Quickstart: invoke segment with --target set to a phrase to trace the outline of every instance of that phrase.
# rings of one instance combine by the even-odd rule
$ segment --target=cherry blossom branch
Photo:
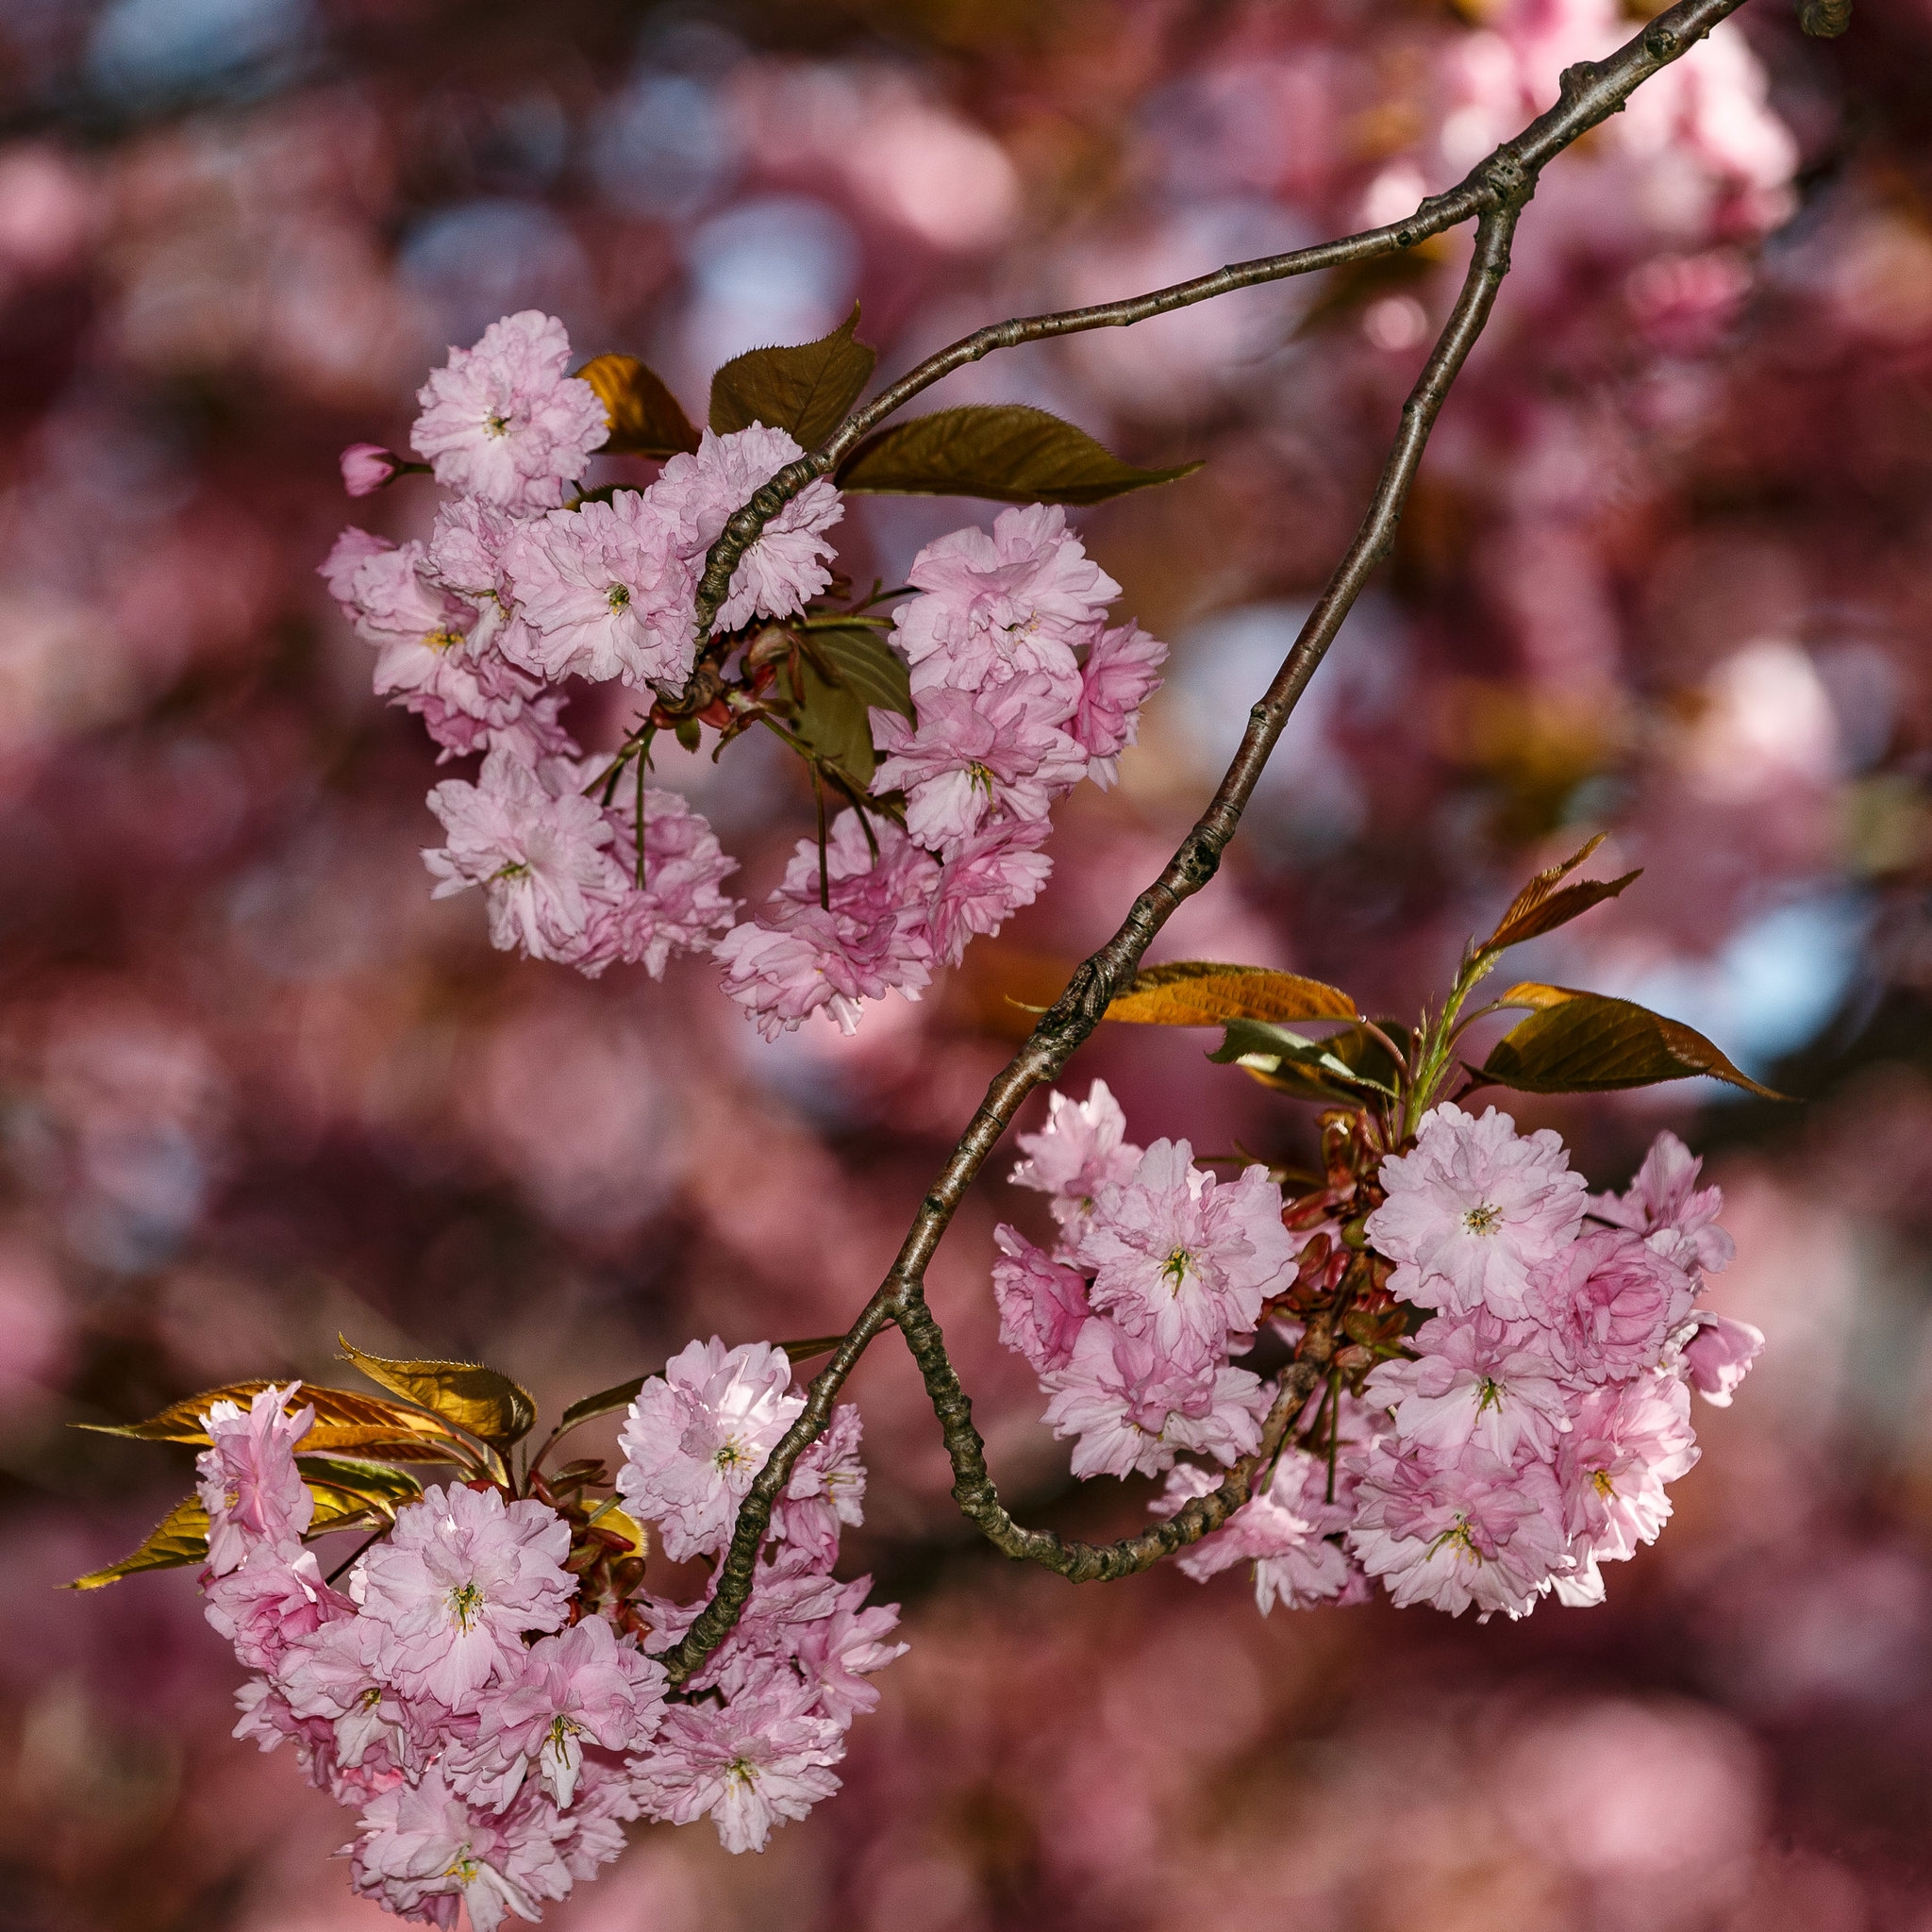
[[[918,1212],[891,1269],[809,1391],[806,1407],[771,1454],[742,1504],[711,1600],[682,1639],[658,1657],[675,1683],[686,1680],[730,1631],[751,1592],[763,1537],[796,1459],[827,1425],[838,1392],[870,1342],[889,1323],[899,1326],[920,1368],[955,1470],[954,1495],[963,1512],[1008,1556],[1039,1562],[1074,1581],[1105,1580],[1141,1570],[1215,1528],[1246,1499],[1254,1471],[1272,1456],[1322,1374],[1312,1352],[1284,1371],[1257,1455],[1236,1464],[1219,1490],[1189,1503],[1168,1522],[1108,1546],[1076,1542],[1018,1525],[998,1500],[967,1398],[924,1296],[924,1274],[966,1191],[1034,1088],[1053,1078],[1094,1028],[1172,913],[1211,879],[1293,708],[1372,574],[1387,555],[1435,419],[1494,307],[1517,223],[1547,162],[1622,107],[1637,86],[1677,58],[1743,3],[1740,0],[1680,0],[1605,61],[1580,63],[1562,73],[1558,104],[1477,165],[1459,187],[1424,202],[1409,220],[1307,250],[1244,264],[1123,303],[992,325],[928,358],[853,416],[818,450],[780,470],[729,522],[710,551],[696,602],[701,632],[724,598],[740,557],[784,503],[835,464],[883,418],[953,368],[1016,342],[1131,323],[1242,287],[1396,252],[1476,215],[1475,247],[1458,297],[1404,408],[1396,438],[1364,520],[1262,699],[1252,708],[1241,741],[1209,805],[1156,881],[1138,896],[1115,936],[1076,968],[1067,986],[991,1087]]]
[[[831,473],[858,443],[915,396],[954,371],[1000,349],[1104,327],[1125,326],[1239,290],[1398,254],[1533,192],[1536,177],[1550,159],[1623,107],[1635,88],[1681,56],[1742,4],[1742,0],[1680,0],[1604,61],[1576,63],[1561,73],[1558,104],[1475,165],[1457,186],[1423,201],[1412,214],[1395,223],[1288,253],[1229,265],[1203,276],[1118,302],[1004,321],[982,327],[929,357],[849,416],[822,446],[782,468],[731,517],[708,552],[695,599],[698,635],[707,636],[740,560],[772,517],[811,482]],[[1849,0],[1808,0],[1812,8],[1849,9]]]

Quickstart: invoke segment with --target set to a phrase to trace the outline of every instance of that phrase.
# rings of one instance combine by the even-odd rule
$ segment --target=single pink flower
[[[824,533],[843,516],[842,497],[829,479],[818,478],[787,502],[763,529],[735,568],[727,596],[714,619],[718,630],[736,630],[756,616],[784,617],[801,609],[832,580],[827,562],[835,553]],[[650,492],[692,533],[689,553],[694,567],[701,567],[704,554],[730,518],[780,469],[806,453],[785,431],[758,424],[721,437],[706,429],[697,451],[671,457]]]
[[[791,1364],[781,1349],[758,1341],[728,1350],[715,1336],[708,1342],[693,1341],[645,1383],[630,1407],[619,1442],[625,1459],[616,1482],[628,1508],[658,1525],[666,1555],[678,1561],[722,1549],[731,1535],[739,1507],[773,1448],[804,1408],[805,1397],[791,1392]]]
[[[871,712],[874,742],[883,754],[874,789],[906,792],[906,829],[920,843],[933,849],[947,848],[975,832],[991,817],[1034,823],[1046,817],[1053,802],[1085,774],[1087,758],[1082,747],[1051,721],[1058,708],[1048,678],[1035,674],[972,693],[935,687],[920,696],[916,727],[896,711],[875,708]]]
[[[476,1704],[477,1736],[464,1757],[467,1775],[452,1774],[458,1792],[499,1812],[513,1800],[528,1773],[559,1810],[570,1807],[584,1763],[585,1741],[613,1752],[635,1752],[647,1744],[661,1721],[667,1679],[661,1667],[642,1654],[629,1636],[619,1640],[602,1617],[591,1616],[529,1646],[507,1675],[481,1694]]]
[[[1091,644],[1082,668],[1079,705],[1065,727],[1091,757],[1086,774],[1104,790],[1109,788],[1116,779],[1119,754],[1137,741],[1139,708],[1161,683],[1157,672],[1167,657],[1167,646],[1132,622],[1106,631]]]
[[[1251,1563],[1257,1607],[1266,1616],[1278,1599],[1288,1608],[1305,1608],[1336,1599],[1350,1581],[1350,1561],[1338,1545],[1325,1540],[1328,1529],[1345,1527],[1345,1522],[1324,1523],[1335,1510],[1303,1509],[1304,1486],[1318,1491],[1326,1475],[1324,1462],[1289,1449],[1251,1497],[1219,1527],[1175,1557],[1176,1567],[1199,1583],[1240,1562]],[[1188,1501],[1217,1490],[1224,1479],[1219,1473],[1190,1464],[1170,1470],[1164,1494],[1149,1506],[1154,1514],[1170,1519]]]
[[[636,884],[635,791],[620,784],[618,798],[605,816],[613,832],[608,854],[625,875],[620,894],[592,902],[581,952],[570,960],[592,977],[613,959],[642,964],[652,978],[659,980],[673,953],[708,954],[733,924],[740,903],[719,890],[722,881],[738,870],[738,861],[724,852],[709,824],[676,793],[649,787],[644,791],[644,885]]]
[[[929,983],[934,958],[924,915],[940,870],[931,857],[886,820],[874,824],[880,853],[874,862],[856,811],[848,809],[832,825],[825,857],[830,910],[821,905],[817,841],[801,840],[781,885],[753,920],[740,923],[716,944],[724,989],[771,1040],[823,1007],[847,1034],[855,1032],[862,1002],[895,989],[911,1000]]]
[[[1000,1224],[993,1233],[1002,1257],[992,1266],[992,1286],[1001,1319],[999,1338],[1041,1374],[1066,1367],[1080,1331],[1091,1315],[1084,1275],[1056,1259],[1008,1224]]]
[[[1574,1387],[1628,1378],[1657,1367],[1668,1341],[1693,1312],[1697,1283],[1670,1257],[1676,1244],[1668,1233],[1646,1240],[1622,1228],[1595,1228],[1582,1234],[1567,1247],[1532,1270],[1524,1307],[1540,1325],[1541,1338],[1560,1374]]]
[[[421,1501],[399,1510],[392,1534],[365,1556],[363,1614],[389,1633],[380,1658],[382,1676],[410,1697],[431,1696],[452,1710],[469,1710],[485,1686],[513,1674],[520,1666],[525,1633],[554,1630],[563,1623],[575,1582],[562,1565],[570,1547],[570,1527],[550,1507],[530,1498],[506,1505],[500,1493],[455,1484],[426,1490]]]
[[[1082,543],[1067,529],[1062,508],[1036,505],[1001,511],[991,533],[975,526],[954,532],[926,546],[917,555],[907,580],[925,593],[902,606],[895,616],[895,637],[911,666],[914,698],[939,685],[969,691],[1016,676],[1043,673],[1057,695],[1055,724],[1073,715],[1081,694],[1080,669],[1074,647],[1095,641],[1104,627],[1106,608],[1121,589],[1087,558]]]
[[[1500,1609],[1514,1618],[1527,1614],[1550,1579],[1570,1568],[1556,1482],[1547,1465],[1532,1460],[1513,1467],[1474,1444],[1446,1458],[1417,1443],[1395,1447],[1384,1440],[1368,1447],[1359,1477],[1356,1522],[1348,1536],[1349,1547],[1370,1575],[1382,1579],[1397,1607],[1425,1603],[1457,1616],[1474,1605],[1482,1622]]]
[[[296,1446],[313,1424],[314,1410],[306,1407],[289,1416],[284,1407],[301,1388],[298,1380],[281,1388],[272,1384],[254,1394],[246,1411],[231,1401],[216,1401],[201,1419],[211,1444],[196,1457],[197,1491],[208,1516],[208,1568],[218,1576],[237,1569],[251,1551],[261,1546],[280,1555],[293,1555],[313,1520],[314,1504],[294,1459]]]
[[[1369,1396],[1393,1409],[1396,1435],[1402,1442],[1417,1441],[1438,1455],[1452,1456],[1472,1441],[1507,1465],[1522,1452],[1548,1460],[1568,1425],[1572,1397],[1541,1331],[1528,1324],[1506,1324],[1483,1308],[1464,1317],[1439,1316],[1425,1324],[1412,1341],[1420,1358],[1390,1360],[1373,1369],[1365,1383]]]
[[[1089,1302],[1131,1334],[1148,1336],[1163,1355],[1190,1364],[1224,1355],[1230,1335],[1253,1331],[1264,1298],[1292,1274],[1296,1244],[1281,1224],[1279,1194],[1263,1167],[1251,1167],[1226,1185],[1192,1166],[1189,1143],[1161,1140],[1147,1148],[1130,1177],[1105,1187],[1087,1220],[1069,1228],[1069,1258],[1094,1275]]]
[[[1571,1430],[1559,1445],[1556,1467],[1563,1527],[1571,1539],[1577,1568],[1573,1577],[1557,1579],[1557,1594],[1566,1604],[1582,1605],[1602,1600],[1601,1562],[1628,1559],[1639,1545],[1656,1541],[1672,1509],[1664,1485],[1685,1474],[1698,1458],[1686,1386],[1674,1374],[1660,1373],[1591,1390],[1578,1404]]]
[[[600,900],[612,903],[625,891],[625,878],[608,851],[613,830],[596,803],[576,790],[574,770],[541,774],[502,749],[488,755],[476,784],[448,779],[432,790],[427,803],[446,828],[447,846],[424,850],[425,862],[437,880],[436,899],[480,885],[486,893],[491,943],[501,949],[519,947],[530,958],[570,960]]]
[[[880,1692],[868,1679],[910,1648],[907,1643],[886,1641],[898,1627],[900,1612],[898,1605],[865,1606],[873,1579],[868,1575],[844,1586],[831,1613],[800,1625],[792,1649],[792,1659],[815,1698],[817,1710],[842,1725],[876,1707]]]
[[[924,915],[931,952],[944,964],[958,965],[973,936],[997,934],[1007,918],[1037,898],[1052,870],[1052,861],[1041,850],[1051,829],[1046,821],[994,820],[947,847]]]
[[[1367,1235],[1377,1251],[1399,1265],[1389,1286],[1397,1296],[1421,1306],[1458,1314],[1485,1305],[1505,1322],[1524,1319],[1529,1269],[1559,1253],[1576,1236],[1585,1208],[1585,1182],[1568,1170],[1568,1157],[1558,1135],[1548,1129],[1519,1138],[1512,1119],[1490,1108],[1480,1119],[1446,1103],[1425,1116],[1413,1152],[1383,1160],[1379,1174],[1388,1198],[1368,1219]]]
[[[1684,1347],[1682,1359],[1690,1383],[1712,1407],[1729,1407],[1733,1395],[1764,1346],[1765,1335],[1754,1325],[1719,1315],[1703,1313],[1695,1332]]]
[[[693,594],[697,578],[689,556],[688,527],[650,491],[621,491],[608,503],[590,501],[575,510],[558,509],[523,525],[507,541],[502,560],[519,620],[501,638],[503,651],[526,670],[551,682],[575,674],[596,682],[618,678],[630,687],[680,685],[691,670],[694,650]]]
[[[1049,1194],[1054,1218],[1062,1224],[1077,1221],[1091,1211],[1095,1198],[1108,1186],[1127,1181],[1141,1159],[1142,1150],[1125,1140],[1124,1113],[1105,1082],[1095,1078],[1085,1101],[1077,1103],[1057,1090],[1049,1095],[1047,1123],[1039,1132],[1018,1136],[1018,1143],[1027,1156],[1010,1171],[1011,1183]]]
[[[834,1794],[841,1782],[832,1768],[843,1754],[842,1726],[817,1711],[815,1693],[788,1671],[773,1668],[760,1687],[747,1686],[723,1708],[705,1702],[671,1707],[653,1748],[636,1765],[633,1788],[647,1815],[681,1824],[709,1813],[726,1851],[762,1851],[774,1824],[805,1818],[814,1804]]]
[[[370,1618],[351,1614],[291,1641],[275,1666],[275,1685],[296,1716],[327,1724],[338,1762],[348,1770],[360,1767],[374,1751],[380,1761],[414,1773],[421,1756],[409,1716],[396,1691],[383,1680],[381,1666],[390,1641],[387,1626]]]
[[[1735,1256],[1735,1243],[1727,1232],[1714,1224],[1724,1206],[1720,1188],[1695,1189],[1702,1163],[1674,1134],[1659,1132],[1628,1190],[1622,1196],[1609,1192],[1590,1197],[1589,1210],[1595,1218],[1646,1236],[1668,1232],[1680,1266],[1720,1273]]]
[[[324,1582],[314,1552],[254,1543],[240,1566],[205,1583],[206,1615],[210,1624],[234,1645],[238,1657],[246,1668],[275,1671],[290,1644],[319,1630],[326,1623],[355,1615],[355,1604]]]
[[[432,372],[417,397],[423,410],[412,427],[411,446],[431,464],[437,482],[455,491],[511,507],[546,509],[562,503],[564,480],[581,476],[589,457],[608,436],[608,416],[591,385],[567,374],[570,342],[560,321],[527,309],[491,324],[473,349],[451,349],[446,366]]]
[[[1044,1418],[1058,1439],[1077,1438],[1071,1458],[1073,1473],[1083,1479],[1097,1474],[1160,1474],[1185,1450],[1208,1453],[1227,1464],[1257,1448],[1269,1397],[1257,1377],[1247,1371],[1204,1363],[1190,1368],[1164,1358],[1152,1338],[1126,1335],[1108,1321],[1095,1317],[1083,1325],[1067,1366],[1041,1377],[1051,1398]]]

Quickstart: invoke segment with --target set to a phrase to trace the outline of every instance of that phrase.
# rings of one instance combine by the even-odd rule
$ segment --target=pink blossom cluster
[[[695,663],[694,598],[707,550],[732,513],[802,449],[785,431],[756,424],[672,457],[650,487],[585,499],[575,487],[608,428],[604,406],[589,384],[568,374],[570,341],[558,321],[529,310],[501,320],[428,377],[411,442],[452,495],[425,540],[396,544],[350,527],[320,570],[356,631],[377,650],[375,691],[422,718],[445,758],[483,755],[475,780],[449,778],[429,793],[447,842],[424,853],[439,896],[481,888],[492,943],[597,974],[617,960],[660,974],[673,952],[716,953],[725,990],[770,1038],[822,1008],[850,1033],[864,1002],[894,990],[915,1000],[937,970],[1036,896],[1051,870],[1043,847],[1052,805],[1085,775],[1109,786],[1166,649],[1132,623],[1109,628],[1106,610],[1120,588],[1089,559],[1059,508],[1035,505],[938,540],[918,555],[892,637],[910,669],[916,720],[875,708],[876,793],[904,793],[904,818],[847,808],[833,824],[824,855],[807,840],[763,909],[744,924],[720,884],[736,868],[703,819],[664,790],[601,800],[608,762],[585,761],[559,722],[569,677],[675,696]],[[829,529],[844,513],[839,491],[820,478],[788,502],[741,558],[715,622],[720,634],[799,613],[831,583]],[[342,453],[348,493],[370,495],[399,474],[403,459],[372,444]]]
[[[1258,1376],[1229,1362],[1251,1347],[1265,1298],[1293,1278],[1294,1245],[1281,1224],[1280,1196],[1264,1167],[1249,1166],[1233,1181],[1222,1181],[1193,1165],[1188,1141],[1158,1141],[1144,1151],[1125,1141],[1123,1111],[1104,1083],[1095,1080],[1084,1103],[1055,1093],[1044,1129],[1020,1139],[1028,1158],[1014,1170],[1014,1181],[1048,1194],[1060,1236],[1050,1253],[1007,1224],[995,1230],[1002,1253],[993,1275],[1003,1340],[1034,1367],[1050,1400],[1044,1417],[1058,1437],[1074,1439],[1072,1465],[1077,1476],[1166,1472],[1182,1450],[1207,1454],[1226,1465],[1257,1448],[1270,1398]]]
[[[1342,1386],[1314,1399],[1244,1505],[1178,1559],[1196,1579],[1248,1561],[1261,1608],[1361,1600],[1378,1579],[1397,1604],[1523,1616],[1547,1590],[1573,1606],[1603,1600],[1602,1566],[1656,1539],[1671,1510],[1666,1487],[1697,1459],[1688,1390],[1724,1406],[1763,1343],[1758,1331],[1699,1307],[1705,1274],[1730,1260],[1719,1189],[1697,1187],[1701,1165],[1674,1135],[1660,1134],[1626,1193],[1591,1197],[1554,1131],[1519,1136],[1509,1116],[1441,1106],[1424,1118],[1412,1151],[1382,1162],[1383,1203],[1366,1221],[1367,1241],[1393,1266],[1390,1291],[1425,1316],[1400,1355],[1371,1369],[1358,1398]],[[1259,1166],[1224,1184],[1191,1168],[1186,1142],[1132,1147],[1119,1105],[1099,1081],[1083,1104],[1058,1093],[1012,1179],[1049,1194],[1061,1237],[1051,1255],[1005,1225],[992,1275],[1005,1341],[1040,1372],[1056,1434],[1075,1437],[1074,1474],[1168,1473],[1158,1515],[1220,1486],[1221,1474],[1175,1454],[1204,1451],[1224,1465],[1257,1449],[1269,1395],[1256,1376],[1227,1363],[1249,1348],[1264,1298],[1294,1278],[1294,1242],[1281,1225],[1279,1192]]]
[[[908,578],[919,593],[897,610],[893,641],[909,666],[915,720],[883,708],[871,710],[879,791],[904,793],[904,827],[845,810],[833,826],[823,881],[816,841],[801,841],[783,881],[755,918],[737,926],[718,947],[727,991],[772,1038],[822,1008],[849,1034],[863,1002],[893,989],[916,1000],[940,964],[957,964],[974,935],[991,933],[1041,891],[1052,865],[1042,851],[1053,806],[1085,776],[1111,785],[1119,754],[1136,739],[1138,708],[1156,687],[1166,648],[1133,624],[1108,628],[1106,609],[1120,589],[1093,563],[1056,506],[1003,510],[990,532],[974,526],[941,538],[919,552]]]
[[[625,1822],[645,1817],[686,1823],[709,1814],[730,1850],[761,1850],[771,1828],[833,1792],[851,1719],[878,1701],[868,1676],[898,1655],[896,1607],[865,1607],[871,1579],[835,1580],[841,1525],[860,1521],[865,1480],[857,1411],[845,1407],[798,1464],[778,1506],[749,1608],[685,1696],[670,1692],[661,1664],[576,1598],[569,1522],[546,1503],[478,1483],[434,1487],[397,1512],[391,1532],[355,1561],[339,1591],[301,1542],[315,1509],[295,1457],[314,1411],[286,1412],[293,1386],[263,1389],[247,1410],[216,1403],[206,1419],[211,1445],[199,1458],[200,1493],[210,1518],[206,1614],[256,1675],[241,1690],[238,1735],[270,1752],[288,1740],[308,1780],[362,1814],[350,1857],[353,1889],[402,1917],[453,1927],[463,1906],[475,1932],[493,1932],[508,1914],[529,1920],[619,1854]],[[804,1399],[789,1393],[790,1361],[765,1343],[726,1352],[719,1341],[692,1344],[641,1395],[625,1432],[625,1498],[657,1525],[669,1556],[714,1555],[728,1539],[738,1502]],[[637,1597],[655,1634],[675,1642],[709,1594],[690,1606]]]

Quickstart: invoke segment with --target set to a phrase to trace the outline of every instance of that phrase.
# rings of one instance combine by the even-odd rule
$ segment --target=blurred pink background
[[[1115,791],[1061,811],[1050,892],[926,998],[762,1045],[702,969],[582,980],[490,952],[475,900],[428,901],[430,744],[368,693],[369,662],[313,574],[341,524],[420,535],[434,506],[421,483],[350,507],[333,459],[350,439],[402,440],[425,367],[510,308],[559,313],[577,349],[645,356],[700,418],[709,369],[745,346],[820,334],[858,300],[888,373],[988,319],[1119,295],[1404,212],[1554,99],[1560,67],[1607,51],[1646,9],[1600,0],[827,0],[644,7],[602,0],[8,0],[0,12],[0,1927],[328,1931],[379,1923],[327,1858],[352,1823],[283,1760],[229,1740],[236,1669],[180,1571],[75,1599],[54,1586],[129,1547],[186,1485],[188,1456],[74,1432],[244,1374],[338,1378],[336,1330],[381,1352],[480,1356],[556,1403],[657,1365],[684,1340],[821,1334],[857,1309],[1024,1015],[1116,921],[1188,824],[1361,507],[1468,239],[1424,261],[1257,291],[1141,326],[990,358],[929,398],[1037,402],[1149,464],[1207,458],[1196,477],[1074,517],[1174,661]],[[1621,1181],[1660,1124],[1709,1155],[1740,1248],[1713,1300],[1770,1337],[1735,1407],[1698,1414],[1705,1452],[1660,1544],[1612,1574],[1608,1606],[1483,1627],[1381,1607],[1259,1620],[1241,1574],[1074,1589],[1008,1566],[963,1525],[910,1364],[889,1337],[859,1371],[873,1490],[848,1560],[906,1604],[911,1648],[853,1734],[846,1791],[753,1859],[660,1826],[549,1920],[564,1928],[1293,1928],[1291,1932],[1932,1928],[1932,3],[1864,0],[1846,41],[1807,43],[1776,0],[1758,0],[1546,174],[1492,327],[1441,420],[1398,548],[1308,692],[1223,874],[1164,933],[1158,953],[1296,966],[1406,1014],[1526,874],[1603,827],[1637,889],[1518,960],[1525,973],[1636,996],[1705,1029],[1802,1108],[1690,1089],[1518,1110],[1564,1130],[1596,1186]],[[930,1275],[1008,1495],[1037,1522],[1110,1535],[1142,1521],[1147,1485],[1070,1487],[1024,1366],[996,1348],[991,1225],[1031,1213],[999,1160]],[[1138,1137],[1305,1153],[1309,1120],[1201,1056],[1210,1035],[1102,1035],[1074,1067],[1115,1085]],[[810,816],[801,774],[747,740],[719,766],[661,753],[763,891]],[[868,498],[841,525],[846,569],[897,581],[917,546],[990,506]]]

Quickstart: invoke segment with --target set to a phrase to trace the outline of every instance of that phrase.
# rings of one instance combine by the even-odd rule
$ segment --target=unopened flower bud
[[[340,460],[344,491],[351,497],[368,496],[386,487],[404,467],[404,459],[385,447],[366,442],[357,442],[342,449]]]

